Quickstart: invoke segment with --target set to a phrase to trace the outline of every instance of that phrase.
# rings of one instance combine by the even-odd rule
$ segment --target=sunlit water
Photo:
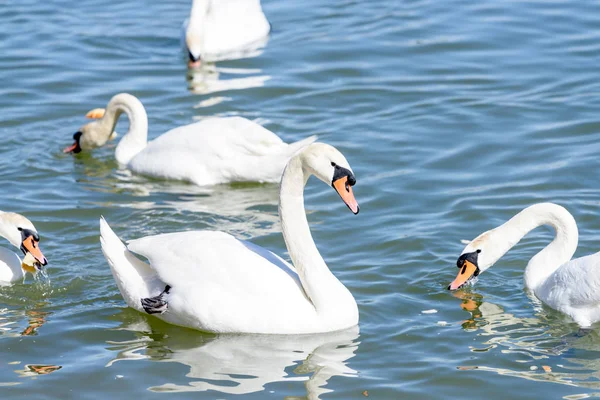
[[[180,25],[188,13],[190,1],[147,2],[135,1],[103,2],[92,0],[76,2],[44,1],[0,2],[0,209],[21,212],[32,220],[42,235],[41,247],[50,261],[47,278],[0,288],[0,392],[3,398],[158,398],[177,391],[177,398],[329,399],[370,398],[581,398],[600,394],[600,332],[581,332],[569,319],[540,305],[523,290],[522,273],[528,259],[552,238],[549,229],[536,230],[473,286],[453,294],[445,289],[456,273],[455,262],[466,240],[499,224],[524,207],[538,201],[554,201],[567,207],[578,221],[581,241],[576,257],[600,250],[599,144],[600,140],[600,6],[591,2],[349,1],[263,1],[264,9],[274,28],[266,47],[245,59],[221,62],[188,76],[180,47]],[[151,139],[171,128],[212,115],[239,115],[256,120],[289,142],[315,133],[345,153],[359,180],[354,190],[362,212],[353,217],[331,189],[312,179],[307,188],[306,205],[313,236],[329,266],[358,299],[361,320],[359,328],[334,334],[293,337],[215,336],[175,327],[125,308],[98,244],[98,218],[103,215],[123,239],[190,229],[222,229],[282,254],[286,253],[277,217],[277,185],[235,185],[201,189],[179,183],[148,180],[119,169],[113,157],[114,144],[93,153],[74,157],[60,153],[92,108],[103,107],[111,96],[123,90],[139,96],[148,110]],[[128,124],[122,121],[116,131],[125,132]]]

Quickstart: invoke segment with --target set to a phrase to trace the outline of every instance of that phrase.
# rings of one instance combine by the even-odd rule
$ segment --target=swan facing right
[[[321,256],[312,238],[304,208],[304,186],[312,174],[333,188],[352,212],[357,215],[360,209],[351,189],[357,180],[345,157],[334,147],[321,143],[313,143],[290,159],[281,178],[279,212],[284,238],[293,266],[270,251],[247,241],[239,240],[227,233],[216,231],[192,231],[162,234],[131,240],[126,247],[112,230],[104,219],[100,220],[101,245],[118,287],[127,304],[138,311],[152,314],[169,323],[209,332],[230,333],[298,334],[328,332],[351,327],[358,323],[358,307],[352,294],[332,273]],[[146,258],[148,262],[141,261],[134,253]]]

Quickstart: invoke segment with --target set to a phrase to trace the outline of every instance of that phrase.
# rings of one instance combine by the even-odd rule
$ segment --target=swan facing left
[[[304,208],[304,186],[312,174],[333,188],[352,212],[357,215],[359,208],[351,188],[356,182],[353,172],[344,156],[332,146],[315,142],[293,157],[288,163],[281,179],[279,211],[284,239],[293,265],[266,249],[219,231],[193,231],[163,234],[131,240],[126,247],[111,229],[104,219],[100,220],[101,246],[121,294],[129,306],[139,311],[154,315],[170,323],[209,332],[226,333],[295,334],[329,332],[351,327],[358,323],[358,310],[356,302],[349,290],[334,276],[321,256],[312,238]],[[146,258],[148,263],[136,258],[134,252]]]
[[[536,297],[549,306],[571,317],[580,327],[585,328],[600,320],[600,252],[576,259],[571,259],[575,252],[578,244],[578,229],[573,217],[564,207],[551,203],[539,203],[526,208],[505,223],[480,235],[467,245],[458,259],[457,264],[459,271],[457,277],[449,286],[449,290],[458,289],[492,266],[530,231],[541,225],[548,225],[555,230],[555,238],[528,262],[524,275],[525,285]]]
[[[271,27],[263,11],[259,0],[193,0],[189,18],[183,24],[183,38],[189,59],[187,67],[194,68],[199,67],[203,61],[214,61],[241,58],[260,48],[266,43]]]
[[[105,109],[95,109],[89,112],[87,117],[98,119],[83,126],[74,135],[74,143],[62,151],[66,153],[77,153],[103,146],[114,136],[114,128],[121,114],[125,113],[129,120],[129,130],[120,140],[115,150],[116,161],[139,174],[160,178],[187,181],[200,186],[221,184],[233,182],[278,182],[288,160],[298,151],[316,140],[316,136],[312,136],[291,144],[285,143],[274,133],[254,122],[242,117],[211,117],[195,123],[174,128],[148,143],[148,119],[144,106],[135,96],[125,93],[120,93],[112,97]]]
[[[43,255],[39,247],[39,236],[34,226],[28,219],[21,215],[16,213],[0,211],[0,236],[4,237],[14,246],[18,248],[23,252],[24,256],[23,260],[14,252],[0,246],[0,284],[5,284],[17,281],[23,278],[26,272],[34,274],[47,264],[47,260]]]

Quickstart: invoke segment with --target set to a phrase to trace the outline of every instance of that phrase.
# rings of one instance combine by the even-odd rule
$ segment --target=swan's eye
[[[481,253],[481,249],[477,249],[476,251],[477,253]]]
[[[337,166],[335,162],[331,162],[331,166],[334,167],[336,167]]]

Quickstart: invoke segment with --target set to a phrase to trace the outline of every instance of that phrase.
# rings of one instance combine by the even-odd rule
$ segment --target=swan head
[[[201,67],[202,64],[201,59],[200,51],[198,50],[198,46],[194,45],[191,40],[189,42],[186,38],[186,43],[188,43],[188,68],[192,69],[196,69]]]
[[[326,184],[331,185],[351,211],[356,215],[359,211],[359,206],[354,196],[352,189],[356,182],[354,174],[347,160],[337,149],[330,145],[323,143],[313,143],[300,153],[300,155],[305,171],[315,176]]]
[[[459,271],[454,281],[448,287],[449,290],[455,290],[460,288],[469,283],[473,282],[478,275],[488,269],[505,253],[506,249],[501,249],[497,246],[493,246],[496,241],[494,239],[495,231],[491,230],[483,233],[473,240],[469,242],[462,252],[457,261],[457,265]]]
[[[185,34],[185,42],[189,60],[188,65],[189,68],[199,68],[201,65],[201,56],[204,46],[204,29],[207,17],[210,12],[211,3],[207,0],[194,0]]]
[[[104,125],[101,120],[105,113],[105,109],[97,108],[88,112],[85,117],[97,120],[83,126],[73,135],[74,143],[62,150],[65,153],[80,153],[82,150],[87,151],[100,147],[117,137],[117,133],[113,131],[109,134],[105,123]]]
[[[21,250],[25,256],[22,261],[23,269],[29,272],[34,272],[41,269],[41,267],[47,265],[48,261],[44,256],[39,246],[40,238],[33,224],[26,218],[20,214],[4,212],[0,214],[0,234],[6,238],[13,245]]]

